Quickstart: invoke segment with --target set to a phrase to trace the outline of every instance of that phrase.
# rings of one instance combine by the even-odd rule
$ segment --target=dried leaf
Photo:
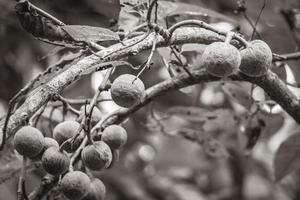
[[[277,151],[274,159],[275,175],[275,181],[279,181],[287,175],[293,171],[296,170],[300,169],[300,135],[299,133],[295,133],[287,139],[282,143]]]
[[[70,36],[76,41],[81,42],[89,41],[98,43],[99,42],[107,42],[116,43],[120,41],[119,35],[116,33],[108,29],[104,28],[91,26],[75,25],[65,25],[67,26],[62,26],[62,29]]]

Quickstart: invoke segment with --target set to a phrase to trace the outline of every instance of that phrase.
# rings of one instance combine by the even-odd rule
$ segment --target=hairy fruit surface
[[[210,74],[217,77],[225,77],[230,75],[238,71],[238,69],[241,63],[241,57],[240,53],[237,48],[230,44],[229,44],[222,42],[214,42],[206,47],[203,54],[202,55],[201,66],[203,66],[207,71]]]
[[[33,127],[29,126],[25,126],[23,127],[17,131],[14,137],[14,146],[17,152],[22,155],[31,158],[37,156],[44,148],[44,137],[42,133],[37,129]]]
[[[112,84],[111,89],[111,95],[114,102],[120,106],[128,108],[138,103],[142,100],[145,95],[145,88],[144,84],[140,79],[135,77],[134,75],[128,74],[123,74],[116,78]]]
[[[240,71],[246,75],[252,77],[258,77],[264,75],[270,67],[272,63],[272,52],[269,46],[264,41],[260,40],[254,40],[250,42],[248,47],[242,50],[241,51],[242,60],[241,62]]]
[[[44,139],[45,145],[44,144],[44,149],[47,149],[51,147],[59,148],[59,146],[58,142],[54,139],[49,137],[45,137]]]
[[[110,146],[110,148],[115,149],[117,149],[123,146],[127,141],[127,133],[125,129],[121,126],[117,125],[111,125],[107,127],[106,127],[103,132],[102,137],[101,137],[104,142]]]
[[[97,141],[92,144],[88,145],[82,150],[81,154],[81,158],[83,162],[86,166],[92,170],[100,170],[104,168],[106,168],[111,164],[112,160],[112,152],[110,148],[105,142],[101,141]]]
[[[53,132],[53,136],[54,138],[58,143],[60,145],[67,140],[71,138],[76,135],[80,125],[78,122],[74,121],[65,121],[60,123],[54,128]],[[80,136],[74,141],[73,145],[68,144],[66,145],[65,146],[65,150],[70,153],[76,150],[80,144],[82,139],[82,136]]]
[[[70,163],[70,159],[69,158],[65,152],[60,152],[58,148],[54,147],[49,147],[44,153],[42,157],[42,165],[46,172],[53,175],[58,175],[62,174],[67,171]]]
[[[68,198],[72,200],[79,200],[83,198],[89,191],[90,183],[91,185],[90,179],[86,174],[80,171],[74,171],[68,173],[62,178],[61,183],[61,188],[64,195]]]
[[[103,200],[105,196],[106,192],[106,188],[104,184],[101,180],[96,178],[96,179],[93,180],[90,185],[90,189],[88,193],[82,200]]]

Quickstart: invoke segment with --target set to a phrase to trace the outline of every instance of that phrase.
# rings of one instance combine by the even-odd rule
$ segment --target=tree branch
[[[19,127],[51,98],[53,94],[59,93],[71,84],[79,79],[83,76],[93,72],[92,68],[97,68],[98,65],[104,62],[104,60],[98,57],[105,57],[109,55],[105,60],[116,60],[128,56],[135,55],[152,47],[152,34],[142,41],[128,48],[124,48],[124,44],[117,44],[98,52],[98,56],[94,55],[89,56],[82,59],[72,66],[60,74],[55,77],[46,84],[37,89],[37,91],[33,92],[20,107],[10,118],[8,128],[8,136],[12,136]],[[264,89],[272,99],[279,103],[299,124],[300,122],[300,106],[297,98],[275,74],[270,71],[266,75],[258,78],[250,78],[240,73],[230,76],[231,80],[242,81],[247,81],[258,85]],[[154,86],[147,91],[147,97],[139,104],[129,109],[121,109],[119,114],[107,123],[112,123],[119,122],[158,96],[162,95],[169,91],[188,86],[194,84],[204,82],[215,81],[220,80],[202,71],[195,71],[191,73],[194,76],[183,74],[170,80],[167,80]],[[174,32],[171,39],[167,42],[161,37],[157,37],[157,47],[167,46],[171,45],[187,43],[196,43],[209,44],[218,41],[224,41],[225,37],[211,31],[199,28],[189,27],[180,28]],[[129,46],[139,40],[143,35],[124,42],[125,46]],[[0,123],[0,139],[2,133],[3,119]],[[235,40],[233,45],[239,45]],[[96,70],[101,70],[101,68]]]
[[[7,129],[7,137],[9,137],[16,132],[20,126],[21,126],[40,108],[47,102],[48,102],[53,95],[59,93],[64,89],[79,79],[83,76],[93,72],[91,69],[104,62],[100,57],[105,57],[111,55],[105,60],[116,60],[128,56],[136,55],[140,52],[152,48],[152,33],[147,38],[129,48],[125,48],[124,45],[129,46],[139,41],[142,36],[133,38],[123,42],[125,44],[117,44],[98,52],[97,55],[93,55],[85,57],[69,68],[49,81],[49,82],[38,88],[25,101],[10,117]],[[225,37],[204,29],[187,27],[175,31],[168,44],[162,37],[157,37],[157,46],[166,46],[169,44],[198,43],[208,44],[217,41],[223,41]],[[2,140],[3,119],[0,122],[0,140]],[[98,71],[102,69],[94,69]],[[102,68],[107,68],[107,65]]]
[[[205,71],[201,71],[191,71],[191,76],[185,73],[176,77],[172,79],[167,80],[156,85],[148,89],[146,97],[137,105],[127,109],[123,108],[116,111],[112,117],[104,123],[102,129],[112,124],[119,123],[126,119],[130,115],[138,110],[159,96],[163,95],[170,91],[179,89],[191,85],[200,83],[216,81],[220,80],[220,78],[210,75]],[[252,83],[257,85],[261,87],[268,94],[270,98],[277,102],[285,111],[293,117],[296,122],[300,124],[300,104],[298,99],[287,87],[279,78],[277,75],[270,71],[269,71],[263,76],[255,78],[249,77],[241,73],[238,73],[227,77],[233,81],[244,81]]]

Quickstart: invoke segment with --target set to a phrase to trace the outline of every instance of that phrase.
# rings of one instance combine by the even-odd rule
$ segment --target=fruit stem
[[[224,43],[226,44],[230,44],[231,41],[233,37],[234,33],[230,31],[230,32],[227,33],[226,36]]]
[[[220,30],[216,28],[211,25],[199,20],[185,20],[180,22],[179,22],[175,24],[168,29],[171,37],[174,31],[179,28],[185,26],[192,25],[197,26],[204,29],[214,32],[220,35],[226,36],[227,34],[227,32],[222,30]],[[233,39],[235,39],[240,42],[239,43],[245,47],[249,46],[248,45],[248,42],[242,37],[237,34],[234,34]]]
[[[17,200],[19,200],[28,199],[27,195],[26,197],[25,188],[26,173],[26,169],[27,159],[24,155],[23,157],[22,167],[21,170],[21,174],[19,178],[17,194]]]

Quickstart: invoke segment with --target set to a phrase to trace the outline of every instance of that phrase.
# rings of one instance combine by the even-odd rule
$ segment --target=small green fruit
[[[123,74],[116,78],[113,83],[111,87],[111,95],[114,102],[120,106],[128,108],[138,103],[142,100],[145,95],[145,87],[143,83],[140,79],[135,77],[134,75],[128,74]]]
[[[60,152],[58,148],[54,147],[49,147],[44,153],[42,157],[42,165],[46,172],[53,175],[58,175],[62,174],[67,171],[70,163],[70,159],[69,158],[65,152]]]
[[[104,184],[101,180],[96,178],[91,182],[90,189],[88,193],[82,200],[103,200],[105,196],[106,192],[106,188]]]
[[[14,137],[14,146],[18,153],[24,156],[31,158],[36,156],[43,150],[44,146],[44,137],[42,133],[37,129],[33,127],[29,126],[24,126],[26,127],[23,127],[17,131]]]
[[[248,47],[242,50],[241,51],[242,60],[241,63],[240,67],[240,71],[246,75],[252,77],[258,77],[263,75],[267,72],[270,67],[272,63],[272,52],[269,46],[264,41],[260,40],[255,40],[251,41]]]
[[[210,74],[217,77],[225,77],[230,75],[238,71],[238,69],[241,63],[241,57],[240,53],[237,48],[230,44],[229,44],[222,42],[214,42],[206,47],[203,54],[202,55],[201,65],[199,66],[203,66],[207,71]]]
[[[71,138],[76,135],[80,126],[80,125],[78,122],[74,121],[65,121],[60,123],[54,128],[53,133],[53,137],[58,143],[60,145],[67,140]],[[67,144],[64,148],[66,151],[70,153],[75,151],[77,149],[81,142],[83,138],[82,134],[81,136],[77,137],[77,138],[72,145]]]
[[[92,144],[88,145],[82,150],[81,154],[81,158],[83,162],[86,166],[92,170],[100,170],[104,168],[106,168],[111,164],[112,160],[112,153],[110,148],[105,142],[101,141],[97,141]]]
[[[127,133],[125,129],[121,126],[117,125],[111,125],[107,127],[106,127],[103,132],[102,137],[101,137],[104,142],[110,146],[110,148],[115,149],[117,149],[123,146],[127,141]]]
[[[83,198],[89,192],[90,184],[91,184],[90,179],[86,174],[80,171],[76,171],[72,172],[69,172],[62,178],[61,183],[61,188],[64,195],[68,198],[72,200],[79,200]]]

